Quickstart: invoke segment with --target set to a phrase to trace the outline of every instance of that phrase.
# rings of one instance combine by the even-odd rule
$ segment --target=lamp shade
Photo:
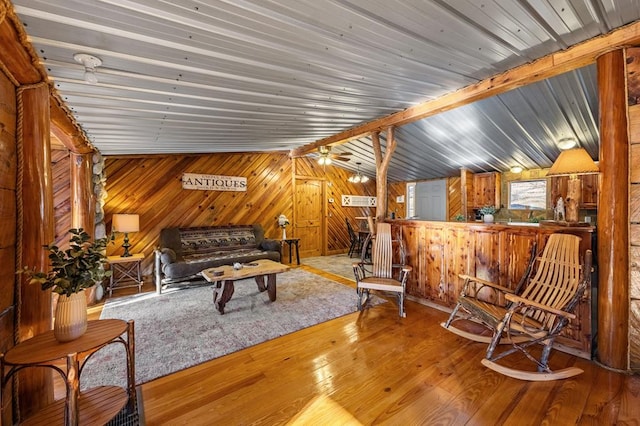
[[[549,176],[572,175],[585,174],[594,174],[599,172],[599,168],[594,162],[588,153],[584,148],[576,148],[562,151],[546,175]]]
[[[139,232],[139,214],[114,214],[112,218],[112,231],[124,233],[135,232]]]

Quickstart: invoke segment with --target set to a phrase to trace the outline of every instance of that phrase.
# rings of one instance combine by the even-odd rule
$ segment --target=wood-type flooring
[[[406,304],[407,318],[398,318],[395,301],[384,304],[299,331],[141,385],[146,425],[273,425],[284,424],[307,425],[363,425],[378,424],[401,425],[586,425],[640,424],[640,376],[631,376],[607,370],[590,361],[557,351],[552,352],[550,364],[553,369],[573,365],[584,369],[584,373],[574,378],[551,382],[527,382],[505,377],[480,365],[486,345],[470,342],[443,329],[439,324],[448,317],[447,313],[410,301]],[[303,268],[351,286],[353,281],[303,265]],[[97,317],[101,308],[95,307],[89,316]],[[529,366],[527,360],[514,360],[517,365]]]

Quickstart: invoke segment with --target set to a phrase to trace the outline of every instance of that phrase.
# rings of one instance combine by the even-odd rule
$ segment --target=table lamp
[[[124,254],[120,257],[130,257],[129,248],[131,246],[129,242],[128,235],[129,232],[139,232],[139,214],[114,214],[112,218],[112,231],[124,233],[124,242],[122,246],[124,249]]]
[[[588,153],[584,148],[575,148],[562,151],[548,172],[546,176],[569,176],[569,180],[567,186],[567,196],[565,201],[566,211],[566,221],[570,223],[577,223],[580,219],[578,214],[582,190],[581,186],[581,182],[578,178],[578,175],[587,174],[595,174],[599,173],[599,169]]]

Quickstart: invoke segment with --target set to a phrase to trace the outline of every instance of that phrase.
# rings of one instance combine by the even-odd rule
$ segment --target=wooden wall
[[[388,185],[388,217],[391,217],[391,213],[395,213],[395,218],[406,218],[406,205],[407,201],[406,190],[406,182],[398,182],[396,183],[392,183]],[[399,196],[404,196],[404,202],[398,202],[397,200]]]
[[[177,227],[259,223],[264,227],[266,237],[279,238],[281,233],[277,225],[277,218],[281,213],[292,219],[293,215],[292,197],[293,161],[286,153],[232,153],[209,155],[178,155],[134,157],[107,157],[105,166],[107,181],[106,188],[108,196],[105,206],[107,233],[111,228],[111,218],[114,213],[135,213],[140,215],[140,232],[129,235],[132,253],[144,252],[143,275],[151,275],[153,270],[153,251],[157,244],[161,228]],[[355,224],[354,217],[374,213],[373,209],[353,208],[343,208],[340,201],[342,194],[375,195],[375,183],[353,184],[347,182],[349,172],[336,166],[328,166],[324,169],[311,159],[300,158],[296,160],[296,176],[308,176],[323,179],[327,187],[327,198],[334,198],[327,212],[328,242],[327,253],[340,253],[348,251],[349,241],[345,223],[347,217]],[[248,190],[244,192],[229,192],[186,190],[182,189],[181,178],[183,173],[192,173],[247,177]],[[123,235],[117,235],[115,243],[108,246],[108,255],[122,254]]]
[[[376,216],[376,208],[354,207],[342,207],[341,202],[342,195],[376,196],[375,176],[365,183],[352,183],[347,180],[353,173],[336,166],[322,166],[312,159],[308,158],[297,158],[295,165],[295,175],[299,177],[312,177],[325,180],[325,191],[327,202],[326,222],[327,226],[327,255],[342,253],[348,251],[350,241],[346,225],[347,219],[357,231],[360,221],[355,217]],[[328,201],[333,198],[333,203]]]
[[[16,151],[16,89],[4,73],[0,72],[0,352],[5,352],[14,345],[15,287],[16,253],[16,174],[17,170]],[[5,406],[10,406],[11,396],[11,386],[7,386],[3,395]],[[4,424],[11,424],[11,410],[7,410],[4,417],[0,422]]]
[[[71,161],[69,151],[64,149],[52,149],[51,162],[52,160],[54,213],[55,223],[55,243],[64,250],[69,247],[69,236],[68,231],[72,226],[71,206],[70,191],[71,187],[70,162]]]

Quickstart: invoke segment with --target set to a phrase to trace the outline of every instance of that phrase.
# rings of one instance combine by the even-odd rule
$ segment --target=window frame
[[[548,200],[549,184],[547,179],[542,178],[540,179],[516,180],[508,182],[508,209],[513,210],[535,210],[540,211],[548,209]],[[512,196],[514,191],[513,190],[513,186],[522,186],[531,185],[534,184],[544,184],[544,199],[542,199],[544,206],[540,207],[535,205],[536,204],[526,205],[518,204],[514,205]],[[520,188],[519,191],[527,192],[526,188]],[[533,188],[529,188],[528,192],[534,189]]]

